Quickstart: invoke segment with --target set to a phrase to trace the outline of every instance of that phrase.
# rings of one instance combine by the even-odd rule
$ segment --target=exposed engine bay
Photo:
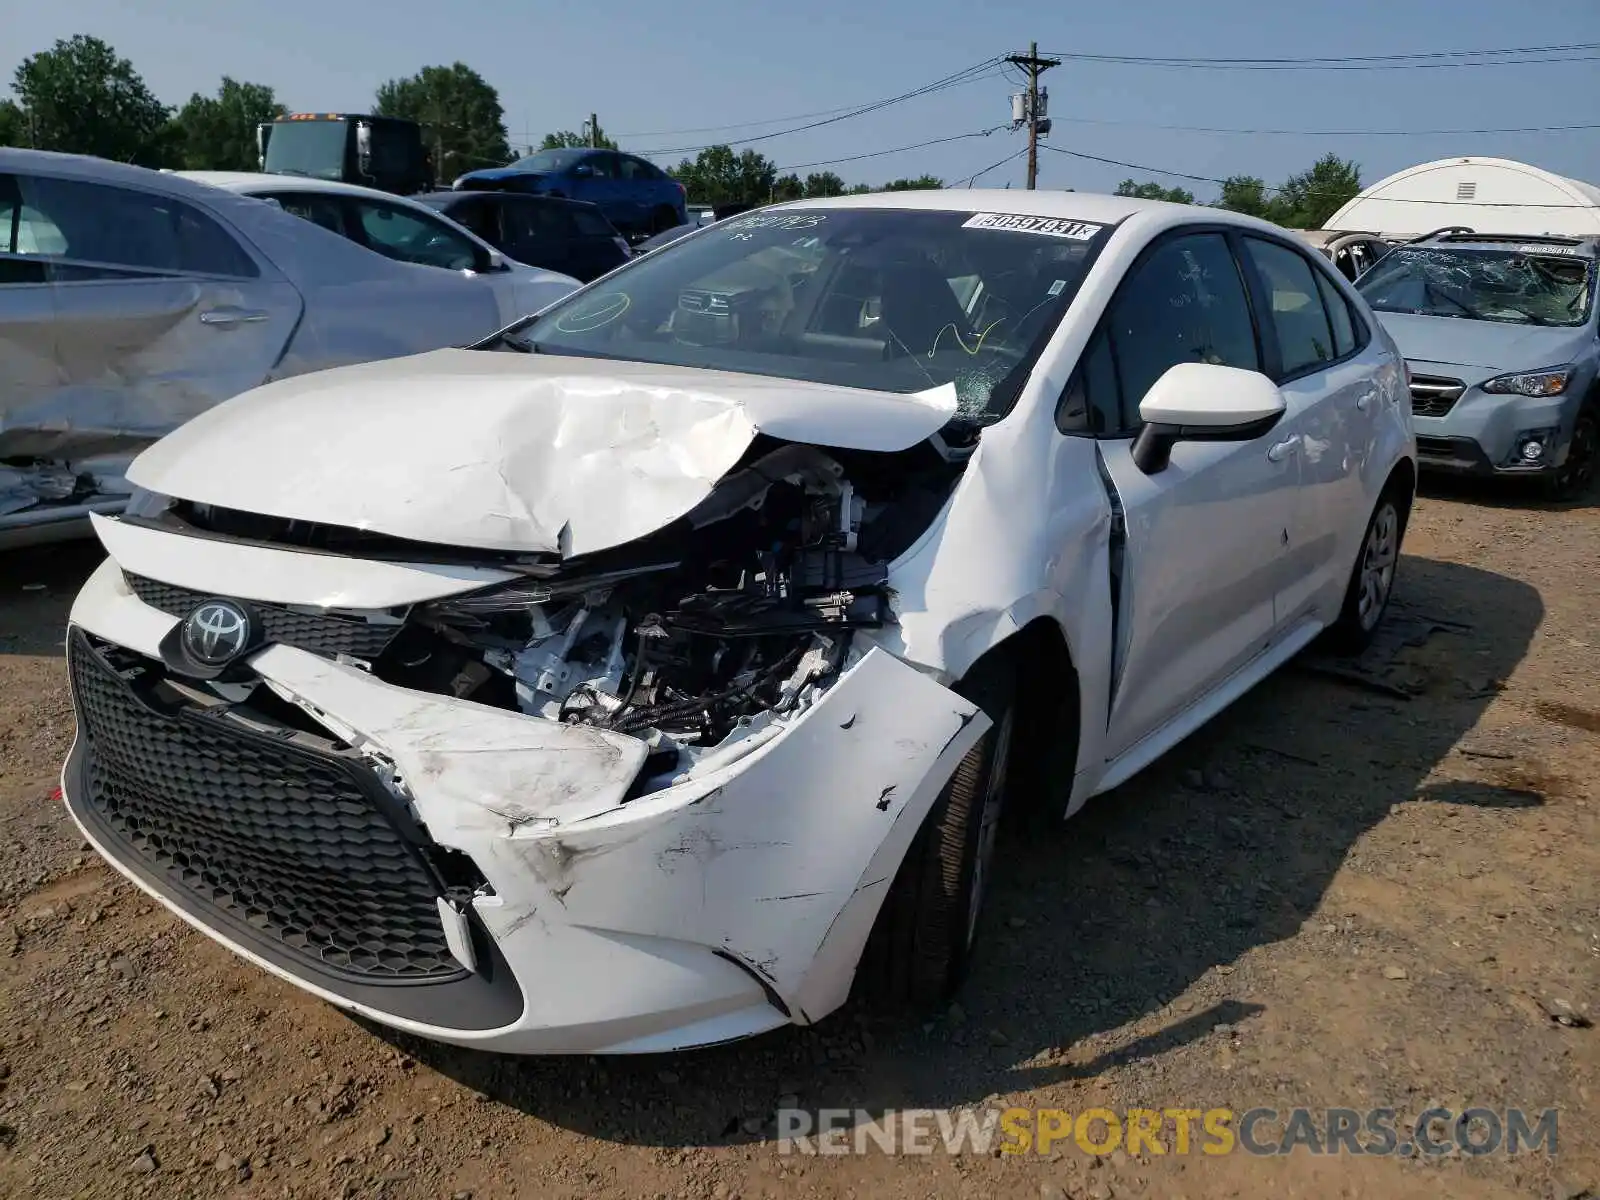
[[[641,738],[652,747],[636,791],[649,791],[712,765],[709,756],[804,708],[851,659],[853,634],[892,621],[886,566],[931,524],[960,471],[965,451],[930,442],[900,454],[830,452],[808,445],[757,439],[741,463],[686,517],[635,543],[553,565],[527,567],[527,579],[413,608],[403,629],[370,669],[390,683],[522,711],[544,719],[595,726]]]

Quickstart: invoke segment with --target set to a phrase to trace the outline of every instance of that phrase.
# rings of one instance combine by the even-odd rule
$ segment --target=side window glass
[[[178,204],[176,208],[178,219],[178,234],[181,269],[190,272],[239,278],[256,278],[260,270],[233,236],[207,215],[187,205]]]
[[[358,207],[360,225],[369,248],[397,260],[455,270],[475,269],[477,262],[476,246],[454,230],[419,214],[375,203],[359,202]]]
[[[1057,411],[1057,427],[1064,433],[1081,432],[1104,433],[1116,430],[1121,423],[1121,407],[1116,367],[1108,337],[1103,330],[1096,333],[1085,349]]]
[[[1348,303],[1331,280],[1321,272],[1316,272],[1315,277],[1332,329],[1336,357],[1343,358],[1356,350],[1356,340]]]
[[[1183,236],[1162,244],[1136,270],[1113,303],[1106,324],[1112,342],[1121,406],[1119,428],[1135,431],[1142,423],[1137,407],[1151,386],[1171,367],[1182,362],[1203,362],[1259,371],[1260,364],[1246,291],[1225,237],[1210,233]]]
[[[570,217],[573,224],[573,232],[578,235],[593,237],[610,237],[616,235],[610,225],[599,212],[583,208],[568,209],[559,214],[564,218]]]
[[[271,193],[265,197],[276,201],[284,211],[318,225],[340,236],[347,236],[342,209],[342,201],[334,196],[312,193],[298,193]]]
[[[1270,318],[1277,335],[1284,377],[1306,372],[1335,358],[1333,333],[1309,262],[1298,253],[1282,245],[1253,238],[1244,238],[1245,249],[1268,291]]]
[[[45,262],[37,250],[36,222],[43,220],[42,215],[22,204],[20,190],[16,178],[0,174],[0,284],[44,284],[48,282]]]
[[[585,160],[586,165],[590,166],[594,177],[609,179],[616,177],[616,156],[609,154],[596,154]]]
[[[513,239],[517,233],[512,215],[512,206],[498,206],[488,200],[472,200],[452,207],[447,214],[452,219],[486,241],[498,245],[501,241],[500,218],[504,214],[506,227],[505,236]]]
[[[41,254],[79,264],[93,264],[128,271],[220,274],[235,277],[253,277],[259,274],[255,264],[228,232],[209,216],[173,197],[81,181],[31,176],[22,180],[24,203],[15,229],[17,252]]]

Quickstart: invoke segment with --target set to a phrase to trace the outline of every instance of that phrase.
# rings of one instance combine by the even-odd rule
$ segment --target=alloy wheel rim
[[[1362,629],[1369,632],[1380,618],[1389,598],[1398,556],[1399,516],[1393,503],[1386,501],[1374,516],[1364,542],[1360,573],[1357,615]]]

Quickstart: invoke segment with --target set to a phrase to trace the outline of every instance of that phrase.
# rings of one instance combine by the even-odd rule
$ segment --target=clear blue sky
[[[428,65],[464,60],[499,90],[514,145],[557,128],[576,128],[592,109],[615,135],[726,125],[863,103],[915,88],[992,56],[1025,50],[1031,38],[1044,50],[1165,56],[1290,57],[1399,53],[1600,41],[1600,0],[1351,0],[1307,9],[1279,0],[1112,0],[1106,3],[1024,3],[1019,0],[807,0],[803,3],[631,0],[580,6],[489,0],[389,0],[368,4],[305,0],[251,6],[232,0],[17,0],[6,17],[0,76],[6,83],[20,58],[77,32],[102,37],[135,65],[161,100],[178,105],[194,91],[214,91],[221,75],[272,85],[290,109],[367,110],[379,83]],[[1048,143],[1106,157],[1212,177],[1248,172],[1275,184],[1329,149],[1360,162],[1366,183],[1414,163],[1461,153],[1510,157],[1600,183],[1600,130],[1485,136],[1330,137],[1252,136],[1162,130],[1160,125],[1336,130],[1483,128],[1600,122],[1600,61],[1473,69],[1213,72],[1070,62],[1045,75],[1055,127]],[[982,128],[1008,120],[1010,82],[993,77],[820,129],[752,143],[781,167],[868,152]],[[931,172],[954,182],[1022,146],[1022,134],[1001,133],[831,168],[853,183]],[[1129,171],[1042,152],[1040,186],[1109,191]],[[782,126],[759,126],[723,132],[621,137],[625,148],[648,151],[748,136]],[[1022,184],[1023,159],[986,174],[983,184]],[[1216,189],[1195,184],[1202,200]]]

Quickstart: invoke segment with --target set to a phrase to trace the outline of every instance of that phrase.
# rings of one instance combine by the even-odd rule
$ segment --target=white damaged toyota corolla
[[[339,1006],[433,1039],[519,1053],[662,1051],[818,1021],[856,990],[911,1003],[945,998],[970,958],[1003,805],[1076,810],[1191,732],[1322,633],[1359,644],[1383,617],[1413,494],[1414,448],[1403,363],[1349,284],[1275,226],[1223,212],[1087,194],[946,191],[802,202],[719,223],[640,259],[481,345],[276,381],[199,416],[134,461],[129,511],[95,523],[108,554],[73,609],[67,654],[80,731],[62,779],[69,812],[102,855],[171,910],[246,958]]]

